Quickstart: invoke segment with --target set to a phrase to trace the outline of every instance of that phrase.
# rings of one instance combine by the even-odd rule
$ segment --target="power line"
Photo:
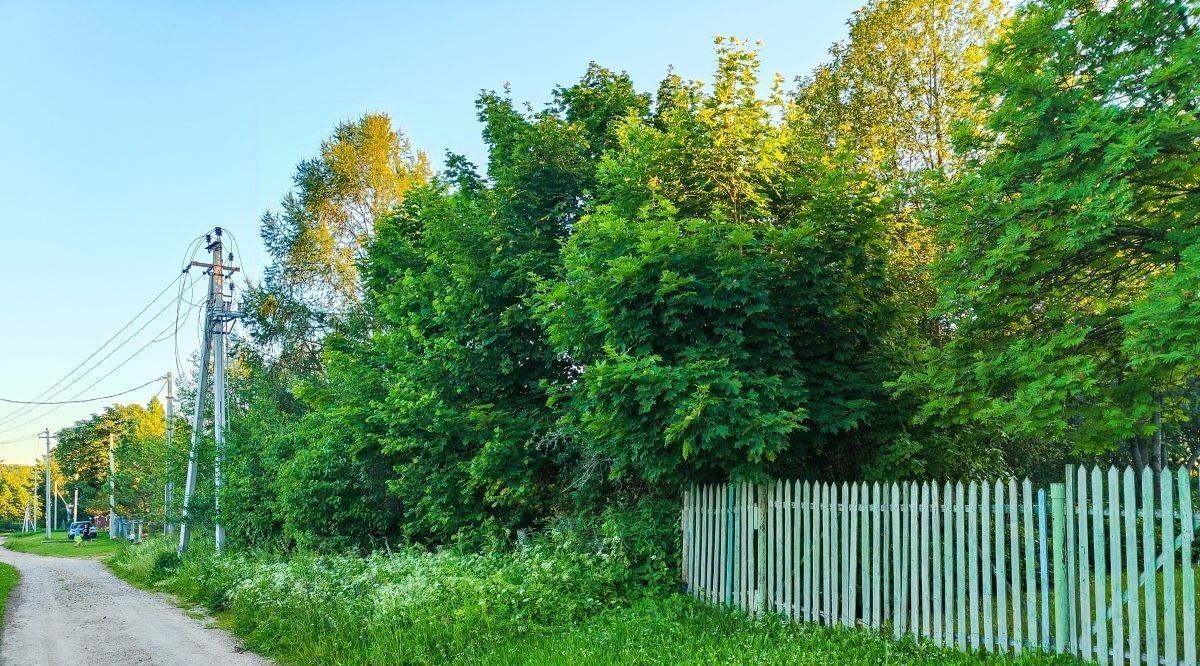
[[[72,396],[69,400],[74,400],[95,386],[131,360],[139,355],[153,344],[166,338],[162,337],[149,341],[116,366],[109,370],[107,374],[102,376],[82,390]],[[47,416],[64,405],[51,405],[49,409],[34,417],[19,424],[0,429],[0,434],[18,429],[35,422]],[[166,333],[175,323],[174,321],[158,333],[159,336]],[[112,356],[110,352],[101,362]]]
[[[22,401],[3,398],[0,398],[0,402],[29,405],[59,405],[74,404],[98,401],[121,396],[143,388],[157,381],[166,378],[165,377],[158,377],[136,387],[116,393],[108,395],[76,400],[42,402],[30,401]]]
[[[41,393],[34,397],[34,401],[40,400],[65,381],[75,372],[102,351],[114,340],[134,323],[176,283],[182,279],[184,273],[180,273],[132,318],[98,348],[77,365]],[[0,418],[0,424],[10,421],[20,415],[32,411],[24,407],[19,407],[15,411]]]
[[[48,396],[50,399],[56,397],[66,391],[89,375],[118,351],[124,347],[130,342],[142,331],[151,324],[155,322],[170,307],[175,303],[169,302],[148,319],[136,330],[127,338],[118,345],[110,350],[99,360],[69,382],[58,389]],[[0,419],[0,425],[8,423],[15,419],[19,416],[30,413],[33,409],[30,405],[26,405],[6,417]],[[102,347],[92,354],[68,374],[68,376],[105,348]],[[6,428],[0,429],[0,433],[8,432],[21,426],[11,426]],[[34,397],[34,403],[44,397],[46,397],[49,389],[38,396]],[[193,278],[192,283],[198,280],[200,278]],[[127,324],[122,330],[129,327]],[[99,380],[91,385],[94,386]],[[114,369],[109,371],[110,375]],[[61,383],[61,380],[55,384]],[[108,345],[107,341],[104,346]],[[36,407],[35,403],[32,407]]]
[[[0,441],[0,446],[12,444],[26,441],[31,438],[36,438],[39,433],[35,433],[24,437],[20,437],[13,439],[2,441]]]
[[[172,333],[176,371],[179,376],[183,376],[182,364],[179,353],[178,337],[180,316],[180,306],[185,301],[183,297],[183,285],[180,284],[176,305],[176,324]],[[185,251],[185,257],[183,263],[185,272],[190,269],[192,263],[200,246],[199,241],[208,234],[202,234],[193,239]],[[192,288],[195,284],[194,280],[188,287],[188,295],[192,297]],[[200,305],[189,300],[188,304],[194,308]]]

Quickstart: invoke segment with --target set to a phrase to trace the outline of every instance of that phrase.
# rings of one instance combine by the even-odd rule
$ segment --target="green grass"
[[[549,546],[512,553],[474,555],[403,550],[368,557],[234,553],[216,559],[202,542],[183,559],[175,558],[173,544],[157,540],[124,549],[107,563],[118,575],[149,589],[169,591],[216,612],[222,624],[244,639],[247,646],[284,664],[559,664],[570,666],[589,664],[1023,664],[1074,663],[1039,655],[1020,660],[959,653],[909,639],[898,641],[865,631],[785,623],[774,617],[759,619],[716,608],[684,596],[621,580],[622,561],[608,565],[603,557],[579,560],[578,554]]]
[[[1018,659],[941,650],[927,643],[908,639],[897,641],[866,631],[786,623],[773,618],[756,620],[739,613],[712,608],[681,595],[640,601],[625,609],[603,613],[584,623],[467,651],[457,661],[464,664],[539,664],[573,666],[584,664],[820,664],[1069,664],[1074,660],[1037,655]]]
[[[118,540],[110,539],[106,532],[100,532],[97,537],[77,547],[67,539],[65,530],[53,531],[53,539],[46,541],[44,531],[10,534],[5,541],[5,547],[15,551],[34,554],[61,557],[107,557],[117,552],[124,545]]]
[[[5,611],[5,605],[8,597],[13,588],[17,585],[19,579],[19,575],[15,567],[4,563],[0,563],[0,619],[3,618]]]

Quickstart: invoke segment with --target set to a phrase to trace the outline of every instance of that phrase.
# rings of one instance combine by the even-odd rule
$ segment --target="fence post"
[[[690,592],[689,585],[689,555],[691,543],[690,525],[689,520],[690,498],[690,489],[685,488],[682,495],[681,508],[681,545],[680,570],[682,582],[682,587],[685,593]]]
[[[734,562],[737,554],[735,542],[736,524],[737,515],[735,511],[735,494],[734,485],[731,481],[726,484],[726,533],[727,544],[726,549],[725,586],[725,601],[726,605],[732,606],[733,602],[734,574]]]
[[[1051,504],[1053,580],[1054,614],[1054,650],[1059,653],[1066,653],[1069,648],[1069,617],[1071,605],[1069,601],[1064,552],[1065,530],[1067,518],[1065,502],[1065,484],[1055,483],[1051,485]]]
[[[759,596],[757,602],[758,611],[761,616],[766,613],[767,605],[767,570],[765,565],[767,556],[766,529],[768,505],[765,485],[758,485],[757,518],[757,546],[756,579]]]

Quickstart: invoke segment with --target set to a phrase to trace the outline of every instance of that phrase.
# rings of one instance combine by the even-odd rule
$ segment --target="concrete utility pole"
[[[215,240],[208,235],[209,244],[205,249],[212,252],[212,263],[192,262],[191,266],[200,266],[207,269],[210,276],[209,294],[206,310],[205,324],[200,356],[200,374],[197,390],[184,499],[183,513],[178,551],[182,555],[186,550],[190,539],[189,510],[195,489],[198,466],[196,455],[203,421],[204,406],[209,380],[208,364],[209,350],[213,352],[214,435],[216,450],[214,469],[215,503],[215,532],[217,553],[221,554],[224,549],[225,534],[221,519],[219,498],[223,482],[222,472],[225,420],[224,363],[226,324],[241,315],[227,309],[224,292],[224,278],[238,269],[230,264],[224,264],[221,230],[219,226],[215,231]],[[232,263],[233,257],[231,253],[227,259]]]
[[[47,429],[38,436],[45,439],[46,454],[44,463],[45,463],[45,524],[46,540],[52,539],[51,515],[54,510],[52,505],[51,488],[51,451],[50,444],[51,436],[49,430]]]
[[[170,502],[173,491],[173,483],[170,477],[171,471],[170,457],[173,450],[174,412],[173,374],[167,371],[166,380],[167,384],[166,405],[166,446],[165,457],[164,510],[164,535],[169,536],[171,531],[170,518]]]
[[[115,477],[114,436],[111,432],[108,439],[109,475],[110,496],[109,497],[109,534],[111,540],[116,538],[114,531],[116,514],[115,507]]]

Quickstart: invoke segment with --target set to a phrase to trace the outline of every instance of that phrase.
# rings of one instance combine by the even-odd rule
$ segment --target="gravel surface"
[[[267,665],[271,662],[243,650],[232,636],[204,620],[194,619],[172,604],[166,595],[142,591],[113,576],[98,560],[39,556],[16,552],[0,546],[0,561],[15,565],[21,578],[8,600],[0,643],[0,664],[22,665],[85,665],[89,666],[160,665],[205,666]]]

